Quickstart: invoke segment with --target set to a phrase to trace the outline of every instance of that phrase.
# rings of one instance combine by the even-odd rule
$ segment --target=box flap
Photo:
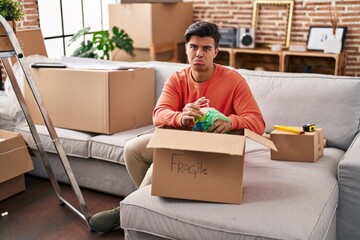
[[[233,155],[238,155],[242,156],[244,151],[245,142],[245,138],[243,136],[227,134],[221,134],[201,132],[197,132],[182,130],[168,129],[156,128],[153,135],[147,146],[149,148],[159,148],[174,149],[192,151],[197,151],[213,153],[219,153]]]
[[[259,135],[252,131],[248,129],[244,129],[244,135],[257,142],[265,146],[266,146],[275,151],[277,151],[277,149],[275,145],[272,141],[265,137]]]

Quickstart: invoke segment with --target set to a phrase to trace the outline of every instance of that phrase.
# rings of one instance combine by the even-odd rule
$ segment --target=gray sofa
[[[151,130],[153,126],[146,127],[109,135],[98,135],[63,129],[57,130],[80,186],[90,188],[125,197],[120,203],[121,209],[121,225],[124,230],[126,239],[299,239],[360,239],[360,203],[360,141],[358,136],[360,111],[360,79],[356,78],[309,74],[258,72],[240,69],[239,72],[244,76],[255,96],[263,113],[269,133],[275,124],[300,126],[307,123],[314,123],[325,130],[327,145],[323,156],[315,163],[280,161],[270,160],[270,150],[251,140],[247,140],[244,175],[243,201],[240,205],[203,202],[156,197],[151,195],[151,186],[136,190],[127,173],[123,162],[122,153],[126,140]],[[132,63],[136,66],[156,68],[156,98],[158,97],[165,80],[169,74],[184,67],[184,64],[153,62],[141,63]],[[57,177],[65,182],[66,180],[58,159],[52,148],[46,130],[38,125],[44,143],[49,143],[46,148]],[[23,134],[28,143],[33,144],[27,127],[19,125],[14,129]],[[35,169],[32,174],[47,177],[38,159],[34,157]]]

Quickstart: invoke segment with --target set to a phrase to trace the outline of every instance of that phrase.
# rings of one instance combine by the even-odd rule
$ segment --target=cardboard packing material
[[[278,151],[271,150],[271,159],[274,160],[299,161],[308,162],[316,162],[323,154],[325,142],[324,137],[324,130],[320,128],[313,132],[307,132],[299,135],[278,130],[275,130],[270,133],[270,138],[276,146]]]
[[[149,49],[151,44],[156,43],[160,43],[174,40],[177,42],[185,42],[184,34],[189,25],[193,24],[193,14],[192,3],[188,2],[180,2],[178,3],[143,3],[121,4],[109,4],[109,28],[111,29],[115,26],[125,30],[133,40],[133,44],[134,48],[142,48]]]
[[[152,124],[152,113],[154,106],[155,91],[154,80],[154,70],[144,68],[124,70],[100,70],[43,68],[37,69],[32,68],[32,72],[45,106],[55,127],[58,127],[91,132],[109,134]],[[25,98],[35,123],[38,124],[44,124],[34,99],[28,87],[25,87]]]
[[[157,128],[147,146],[154,149],[153,164],[152,187],[152,195],[166,197],[204,201],[240,204],[242,199],[244,158],[245,144],[246,136],[270,148],[276,150],[276,148],[270,140],[256,134],[249,130],[244,130],[244,135],[226,134],[221,134],[181,130]]]
[[[25,190],[24,173],[33,170],[33,164],[23,138],[20,134],[3,130],[0,130],[0,201],[9,197],[17,193]]]

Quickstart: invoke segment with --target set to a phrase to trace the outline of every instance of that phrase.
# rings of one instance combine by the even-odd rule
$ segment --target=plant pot
[[[1,23],[0,26],[0,52],[14,51],[11,43],[8,37],[3,25]],[[8,21],[8,23],[13,30],[15,34],[16,32],[16,22],[14,21]]]
[[[326,41],[324,45],[324,52],[327,53],[332,53],[339,54],[341,52],[342,46],[342,42],[339,38],[338,40],[335,35],[330,35],[328,39]]]

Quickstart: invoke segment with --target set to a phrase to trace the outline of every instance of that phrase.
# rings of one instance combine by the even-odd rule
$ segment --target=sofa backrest
[[[180,63],[161,62],[159,61],[150,61],[149,63],[148,61],[148,66],[153,68],[154,70],[155,68],[155,104],[162,91],[165,82],[169,76],[177,71],[179,71],[188,66],[188,64]]]
[[[345,77],[317,74],[291,73],[284,73],[238,69],[238,71],[247,81],[257,101],[262,112],[267,126],[265,131],[270,132],[273,125],[279,125],[300,126],[310,123],[315,123],[318,128],[323,128],[327,139],[328,146],[336,147],[345,150],[349,147],[352,141],[359,129],[360,109],[360,78]]]

